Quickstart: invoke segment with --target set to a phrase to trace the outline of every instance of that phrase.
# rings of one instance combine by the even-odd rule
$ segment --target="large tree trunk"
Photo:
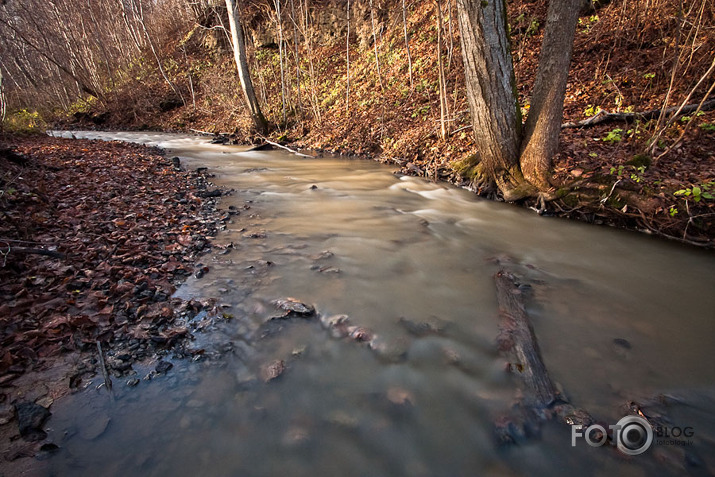
[[[468,100],[472,117],[475,145],[479,155],[481,172],[487,177],[495,181],[507,201],[517,200],[533,193],[520,172],[518,160],[522,123],[516,95],[515,80],[507,30],[506,7],[504,0],[458,0],[458,14]]]
[[[532,97],[531,106],[526,124],[520,163],[522,172],[527,180],[541,190],[550,189],[549,179],[553,156],[557,151],[563,111],[563,106],[576,26],[581,3],[570,0],[550,0],[539,64]]]
[[[521,133],[522,125],[515,84],[507,27],[505,0],[457,0],[468,101],[472,116],[476,150],[480,157],[480,172],[485,179],[495,181],[507,201],[517,200],[550,189],[549,179],[552,157],[557,150],[568,73],[580,3],[572,0],[550,0],[540,61],[529,115],[523,140]]]
[[[244,95],[245,100],[249,108],[251,117],[257,131],[263,134],[267,133],[267,122],[261,111],[252,83],[249,72],[244,38],[239,15],[236,5],[235,0],[226,0],[229,20],[229,26],[231,31],[235,60],[237,67],[240,82]]]

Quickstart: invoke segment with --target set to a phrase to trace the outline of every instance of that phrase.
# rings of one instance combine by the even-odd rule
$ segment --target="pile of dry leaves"
[[[215,234],[224,218],[214,205],[219,192],[207,191],[207,178],[203,173],[181,170],[176,161],[163,157],[159,151],[124,143],[34,137],[0,139],[0,385],[10,382],[26,371],[51,363],[53,358],[63,353],[96,349],[96,342],[129,344],[134,349],[144,350],[171,346],[185,336],[187,330],[173,324],[174,311],[170,298],[176,285],[192,273],[196,259],[210,247],[209,237]]]

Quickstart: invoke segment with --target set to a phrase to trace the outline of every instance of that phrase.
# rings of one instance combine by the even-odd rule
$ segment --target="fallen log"
[[[500,333],[497,339],[500,350],[510,352],[516,359],[516,363],[512,363],[511,370],[518,373],[526,387],[525,398],[529,405],[547,408],[556,402],[559,398],[556,388],[550,378],[539,349],[538,343],[528,316],[525,310],[522,291],[516,285],[514,276],[504,271],[499,271],[495,277],[499,307],[500,325]]]
[[[622,113],[610,113],[606,111],[601,111],[590,118],[580,121],[564,123],[561,127],[562,129],[594,126],[598,124],[613,122],[625,122],[639,120],[646,120],[656,119],[664,109],[660,108],[642,112]],[[686,115],[695,112],[698,108],[699,104],[691,104],[683,107],[680,111],[679,115]],[[706,111],[715,109],[715,100],[709,100],[702,104],[701,111]],[[665,114],[671,114],[677,112],[681,106],[673,106],[665,109]]]
[[[520,399],[514,407],[510,415],[503,416],[496,421],[496,438],[502,443],[514,443],[533,434],[537,434],[541,422],[557,417],[569,425],[576,424],[587,426],[595,422],[589,413],[570,404],[566,398],[557,388],[551,379],[545,366],[533,328],[525,308],[524,295],[513,275],[502,269],[495,276],[500,321],[497,342],[500,350],[510,358],[509,370],[519,376],[524,385]]]

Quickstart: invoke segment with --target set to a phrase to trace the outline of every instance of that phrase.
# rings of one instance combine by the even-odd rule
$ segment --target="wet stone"
[[[310,256],[311,260],[322,260],[334,257],[334,253],[328,250],[324,251],[323,251],[318,254]]]
[[[289,313],[289,314],[293,314],[306,317],[311,316],[315,314],[315,308],[312,306],[301,302],[293,298],[287,297],[289,298],[279,299],[272,302],[276,307]]]
[[[161,374],[163,374],[167,372],[171,369],[173,368],[173,364],[171,362],[163,361],[163,360],[158,362],[155,368],[156,373]]]
[[[325,329],[327,329],[332,337],[338,339],[346,337],[349,333],[348,329],[349,323],[349,319],[348,315],[340,314],[342,315],[334,315],[323,317],[322,315],[320,318],[321,323]]]
[[[220,197],[222,196],[222,192],[220,190],[216,189],[214,190],[208,190],[200,192],[197,195],[202,198]]]
[[[31,441],[37,441],[47,438],[46,433],[41,429],[45,421],[52,415],[48,409],[33,402],[26,402],[15,405],[15,410],[17,417],[20,435],[26,440]]]
[[[612,340],[615,347],[616,346],[624,349],[629,350],[632,348],[631,344],[628,340],[621,338],[616,338]]]
[[[371,341],[374,337],[374,333],[370,330],[366,328],[362,327],[351,327],[348,329],[350,338],[358,342],[367,342]]]

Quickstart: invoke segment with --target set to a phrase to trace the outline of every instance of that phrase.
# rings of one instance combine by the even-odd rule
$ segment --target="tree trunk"
[[[274,0],[274,5],[276,10],[277,28],[278,37],[279,59],[281,86],[282,114],[282,123],[285,128],[287,120],[286,91],[287,93],[284,66],[284,46],[282,22],[281,0]]]
[[[2,72],[0,69],[0,131],[2,131],[2,123],[4,122],[6,114],[6,103],[4,94],[3,83],[3,79]]]
[[[235,0],[226,0],[229,20],[229,26],[231,31],[234,54],[241,86],[245,100],[249,108],[251,117],[257,131],[263,134],[267,132],[268,126],[266,120],[261,111],[250,77],[244,40],[239,13],[236,6]]]
[[[413,91],[414,89],[412,66],[411,56],[409,44],[409,39],[407,25],[407,12],[405,0],[402,0],[403,31],[404,31],[405,46],[407,55],[408,63],[408,68],[410,84],[410,90]]]
[[[436,0],[437,14],[437,54],[438,64],[439,86],[440,114],[440,137],[442,140],[446,139],[447,135],[446,123],[448,114],[447,108],[446,87],[446,82],[442,54],[442,34],[443,26],[442,17],[441,0]]]
[[[297,101],[298,117],[301,127],[301,135],[303,132],[303,110],[301,88],[301,72],[300,65],[299,42],[299,38],[297,18],[296,19],[294,0],[290,0],[291,12],[291,20],[293,24],[294,53],[296,66]]]
[[[541,191],[551,188],[549,180],[553,156],[557,151],[563,113],[563,106],[576,26],[579,17],[580,3],[569,0],[550,0],[540,58],[532,96],[531,106],[526,124],[520,163],[523,176]]]
[[[347,0],[347,23],[346,46],[346,112],[349,113],[350,107],[350,0]]]
[[[518,161],[521,132],[521,115],[517,102],[515,80],[507,30],[506,7],[504,0],[458,0],[457,4],[468,101],[471,112],[475,145],[479,156],[481,173],[485,177],[495,181],[507,201],[512,201],[528,196],[533,192],[521,174]]]

